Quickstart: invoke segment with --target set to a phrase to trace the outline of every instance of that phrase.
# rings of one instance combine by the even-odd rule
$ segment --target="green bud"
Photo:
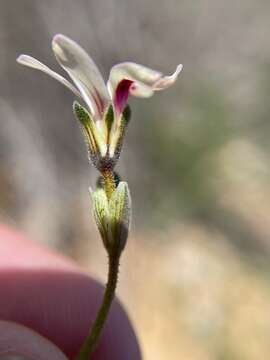
[[[104,190],[105,189],[100,188],[90,194],[92,194],[94,216],[105,247],[109,254],[115,254],[120,255],[124,248],[128,237],[131,214],[131,199],[128,186],[126,182],[120,182],[119,184],[113,193],[110,199],[108,199]]]

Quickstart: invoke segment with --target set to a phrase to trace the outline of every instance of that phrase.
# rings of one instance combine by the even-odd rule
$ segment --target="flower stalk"
[[[102,175],[104,183],[104,188],[108,199],[110,199],[113,193],[116,188],[115,182],[114,175],[113,171],[109,169],[106,169],[102,171]]]
[[[113,299],[114,299],[118,276],[119,264],[119,255],[109,256],[109,261],[108,278],[105,291],[104,293],[103,300],[89,334],[86,339],[81,348],[75,360],[88,360],[95,349],[109,312]]]

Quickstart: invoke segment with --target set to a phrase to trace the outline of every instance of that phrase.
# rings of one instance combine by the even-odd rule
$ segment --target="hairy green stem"
[[[111,196],[115,189],[115,184],[113,171],[105,169],[102,173],[102,174],[104,182],[104,188],[108,199],[110,199]]]
[[[103,328],[111,306],[112,302],[114,298],[118,275],[119,263],[119,256],[109,256],[109,264],[108,279],[104,295],[103,300],[93,325],[90,332],[80,350],[75,360],[89,360],[91,355],[95,349],[100,335]]]

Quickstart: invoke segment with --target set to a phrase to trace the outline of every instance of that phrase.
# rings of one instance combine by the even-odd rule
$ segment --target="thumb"
[[[94,320],[103,296],[103,286],[81,271],[75,264],[61,256],[52,253],[37,244],[32,243],[20,234],[0,226],[0,320],[18,323],[27,327],[53,343],[70,359],[77,354]],[[126,313],[117,299],[115,299],[96,350],[91,359],[96,360],[109,360],[113,359],[122,360],[140,360],[141,356],[138,343],[133,329]]]

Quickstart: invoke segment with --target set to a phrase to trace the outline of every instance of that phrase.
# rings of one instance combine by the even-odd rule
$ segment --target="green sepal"
[[[105,121],[107,128],[108,134],[108,138],[109,140],[109,135],[113,125],[114,121],[114,112],[113,107],[114,106],[110,105],[107,110],[106,114],[105,115]]]
[[[122,113],[122,118],[124,122],[125,120],[126,125],[128,124],[131,118],[131,109],[129,105],[127,104],[124,109]]]
[[[82,126],[82,129],[89,147],[90,154],[94,154],[96,158],[100,154],[105,157],[107,151],[107,147],[106,142],[102,135],[97,127],[95,122],[87,110],[75,100],[73,104],[73,109],[74,113]]]
[[[126,105],[126,106],[123,111],[118,120],[118,123],[116,128],[112,130],[110,140],[110,146],[109,151],[110,157],[117,159],[119,158],[126,129],[131,117],[131,111],[129,105]]]
[[[90,153],[94,155],[95,154],[97,153],[97,145],[94,134],[94,129],[95,125],[94,122],[89,113],[85,108],[76,101],[74,101],[73,106],[73,111],[76,117],[81,125],[82,131],[85,137]]]
[[[111,250],[110,249],[109,228],[110,213],[109,215],[109,205],[107,197],[105,192],[103,188],[99,188],[95,191],[90,190],[91,198],[92,198],[94,218],[103,241],[103,243],[107,251]]]
[[[115,246],[117,246],[118,251],[121,252],[125,247],[129,231],[130,222],[131,214],[131,199],[129,190],[128,186],[126,182],[120,182],[118,186],[111,196],[109,203],[109,207],[111,223],[110,224],[112,236],[114,240]]]
[[[90,127],[92,126],[94,122],[91,117],[91,116],[87,110],[77,101],[74,101],[73,104],[73,110],[78,119],[82,125],[86,127],[90,126]]]

